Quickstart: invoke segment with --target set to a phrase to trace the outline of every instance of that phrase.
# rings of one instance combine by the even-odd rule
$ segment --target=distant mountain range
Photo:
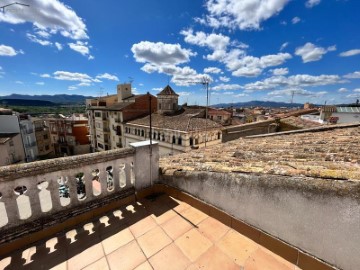
[[[53,95],[30,95],[14,94],[10,94],[12,95],[4,96],[0,96],[0,104],[5,102],[5,101],[9,102],[11,100],[22,100],[43,101],[48,101],[46,102],[57,103],[53,105],[65,104],[63,105],[70,104],[75,104],[84,105],[85,103],[85,99],[92,98],[94,98],[90,96],[61,94]],[[45,106],[47,105],[27,105],[30,106]],[[36,102],[33,102],[33,104],[36,104]]]
[[[60,105],[49,101],[41,100],[36,100],[18,99],[0,99],[0,106],[31,106],[48,107],[57,106]]]
[[[211,106],[214,107],[220,108],[237,107],[270,107],[274,108],[285,107],[289,108],[294,107],[303,107],[304,105],[305,104],[297,103],[289,103],[281,102],[263,101],[259,101],[255,100],[255,101],[244,102],[230,103],[224,103],[213,105]]]

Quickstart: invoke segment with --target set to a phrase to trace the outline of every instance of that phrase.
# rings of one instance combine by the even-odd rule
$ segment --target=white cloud
[[[79,88],[76,86],[69,86],[68,89],[68,90],[72,91],[73,90],[75,90]]]
[[[68,43],[69,47],[73,50],[77,52],[78,52],[84,56],[87,56],[89,60],[95,59],[94,58],[93,56],[89,54],[89,47],[88,42],[77,41],[76,43]]]
[[[0,45],[0,56],[15,56],[20,53],[21,54],[23,54],[23,51],[22,50],[18,51],[16,51],[13,47],[4,45]],[[1,11],[0,13],[1,15]]]
[[[231,79],[225,76],[220,76],[219,79],[220,81],[225,82],[229,82],[230,80]]]
[[[343,77],[349,79],[360,79],[360,71],[355,71],[355,72],[344,75]]]
[[[53,78],[58,80],[77,81],[81,82],[82,83],[90,83],[94,80],[88,75],[83,73],[75,73],[64,71],[57,71],[52,74],[54,74]]]
[[[360,98],[360,93],[353,93],[355,94],[350,94],[345,97],[349,98]]]
[[[185,91],[181,92],[176,93],[180,96],[188,96],[191,94],[188,92],[183,92]]]
[[[82,19],[68,6],[57,0],[38,0],[34,1],[30,0],[22,0],[21,3],[30,5],[30,7],[25,7],[17,6],[18,12],[0,12],[0,22],[6,22],[12,24],[19,24],[28,22],[33,24],[33,26],[39,31],[38,35],[44,37],[46,36],[45,32],[52,34],[59,33],[64,36],[75,40],[88,39],[86,26]]]
[[[63,45],[61,43],[55,42],[54,44],[58,50],[62,50],[63,49]]]
[[[168,44],[161,42],[156,43],[147,41],[141,41],[141,42],[133,45],[131,50],[136,61],[142,63],[149,63],[153,65],[159,65],[157,66],[166,65],[175,65],[188,62],[190,61],[190,57],[197,55],[190,50],[182,48],[180,44]]]
[[[106,79],[110,80],[119,81],[118,77],[114,75],[112,75],[108,73],[103,73],[105,74],[100,74],[95,77],[98,79]]]
[[[354,89],[353,92],[355,92],[360,93],[360,88],[356,88],[358,89]]]
[[[209,68],[205,68],[203,72],[206,73],[211,73],[216,74],[221,73],[221,69],[220,69],[216,67],[207,67]]]
[[[228,95],[233,95],[234,93],[235,92],[227,91],[229,92],[224,92],[221,94]]]
[[[16,84],[25,84],[21,81],[15,81]]]
[[[288,68],[279,68],[275,69],[271,70],[271,72],[274,73],[272,74],[276,76],[287,75],[289,72]]]
[[[300,22],[302,20],[298,17],[294,17],[292,20],[292,24],[296,24]]]
[[[323,75],[315,76],[304,74],[298,74],[291,76],[287,77],[283,76],[275,76],[268,78],[264,80],[246,84],[243,88],[249,91],[264,90],[268,90],[281,87],[282,88],[292,88],[309,87],[318,86],[331,85],[336,84],[342,82],[338,75]]]
[[[320,4],[321,0],[308,0],[305,4],[305,5],[307,8],[311,8],[319,4]]]
[[[261,74],[264,69],[269,67],[276,66],[280,65],[286,62],[286,60],[293,58],[289,53],[279,53],[275,55],[266,55],[261,57],[247,56],[242,56],[239,51],[238,53],[231,52],[225,57],[224,61],[227,67],[232,72],[232,76],[255,77]]]
[[[160,87],[158,88],[152,88],[153,91],[160,91],[164,89]]]
[[[40,77],[45,78],[50,78],[51,76],[52,75],[48,74],[44,73],[46,74],[41,74]]]
[[[86,87],[92,85],[90,82],[82,82],[78,84],[77,85],[77,86],[84,87]]]
[[[41,86],[46,84],[43,82],[36,82],[37,85],[41,85]]]
[[[47,40],[44,40],[40,39],[34,35],[29,33],[26,34],[26,35],[29,40],[35,43],[37,43],[43,46],[51,46],[52,44],[53,43]]]
[[[241,97],[250,96],[248,94],[244,93],[239,93],[241,94],[233,95],[233,97]]]
[[[289,44],[289,42],[286,42],[282,44],[280,48],[280,51],[283,51]]]
[[[336,46],[331,46],[327,48],[317,47],[313,44],[309,42],[304,45],[304,46],[296,48],[295,53],[295,55],[301,56],[304,64],[305,63],[306,63],[320,60],[327,52],[336,50]]]
[[[342,88],[338,89],[339,94],[340,93],[344,93],[349,91],[345,88]]]
[[[228,27],[233,29],[238,28],[242,30],[256,30],[260,29],[260,24],[264,21],[278,14],[289,1],[287,0],[273,0],[269,1],[257,0],[246,1],[230,0],[207,0],[205,5],[209,14],[204,18],[198,20],[198,22],[207,24],[214,28],[223,27]]]
[[[344,57],[348,57],[360,54],[360,49],[354,49],[350,50],[340,53],[339,56]]]
[[[211,87],[211,90],[218,91],[223,90],[227,91],[232,90],[240,90],[242,88],[241,85],[237,84],[220,84],[218,85],[217,85],[213,87]]]
[[[312,97],[318,97],[323,96],[328,93],[325,91],[313,92],[306,90],[302,89],[298,89],[294,88],[295,89],[290,88],[290,89],[277,90],[269,92],[267,95],[274,96],[290,96],[294,95]]]

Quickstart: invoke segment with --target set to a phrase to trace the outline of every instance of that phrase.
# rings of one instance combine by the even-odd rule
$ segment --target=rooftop
[[[162,90],[162,91],[157,94],[158,96],[161,95],[174,95],[178,96],[178,94],[176,94],[174,90],[168,85]]]
[[[0,144],[4,144],[5,143],[12,138],[19,134],[20,133],[0,133]]]
[[[152,113],[152,126],[156,128],[173,129],[171,130],[189,131],[204,130],[206,125],[207,129],[221,128],[221,125],[209,119],[199,118],[198,115],[203,110],[195,109],[190,109],[186,108],[177,114],[173,115],[161,115],[157,113]],[[150,126],[150,115],[142,118],[127,122],[130,124],[146,126]]]
[[[359,141],[360,133],[360,124],[355,124],[351,125],[344,125],[330,126],[290,132],[278,133],[270,135],[246,137],[212,147],[170,157],[164,159],[160,159],[160,165],[163,171],[172,171],[176,170],[189,171],[241,172],[250,173],[285,175],[292,175],[340,179],[353,179],[360,180],[360,157],[359,159],[360,147]]]
[[[286,118],[281,119],[281,122],[285,124],[293,126],[297,128],[304,129],[321,126],[323,124],[321,124],[317,122],[303,119],[299,117],[291,116]]]
[[[230,269],[266,269],[289,270],[300,269],[257,243],[225,225],[217,220],[184,202],[173,198],[167,195],[162,195],[140,200],[120,207],[86,223],[63,232],[19,250],[4,258],[0,262],[0,269],[126,269]]]

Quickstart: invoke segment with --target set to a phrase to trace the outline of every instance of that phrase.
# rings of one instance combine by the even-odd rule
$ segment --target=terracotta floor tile
[[[186,270],[200,270],[200,268],[195,264],[190,265],[187,269],[186,267]]]
[[[180,216],[176,214],[176,216],[168,221],[162,224],[161,225],[161,226],[168,235],[174,240],[175,240],[186,232],[193,228],[193,226],[187,221]]]
[[[195,208],[191,207],[179,213],[191,222],[196,225],[200,223],[202,221],[208,217],[209,216],[199,210],[198,210]]]
[[[291,268],[294,268],[294,264],[293,264],[290,262],[286,260],[280,256],[265,248],[261,246],[260,245],[260,249],[261,249],[265,252],[269,254],[269,255],[273,257],[278,261],[283,264]],[[294,270],[300,270],[298,269],[300,268],[296,269]]]
[[[200,232],[214,243],[215,242],[216,242],[227,233],[230,229],[230,228],[217,220],[211,217],[208,217],[198,225],[199,229],[198,227],[199,232]]]
[[[220,269],[233,270],[239,270],[239,266],[235,263],[225,254],[217,247],[213,246],[198,259],[195,263],[195,265],[199,268],[197,269],[216,270]]]
[[[175,241],[176,244],[181,250],[189,259],[192,263],[193,262],[210,248],[212,245],[211,241],[205,237],[200,233],[199,233],[197,229],[192,229],[180,237]]]
[[[137,239],[139,245],[145,254],[148,259],[150,257],[159,251],[172,242],[171,238],[160,228],[162,227],[156,226],[158,227],[154,228],[138,238]]]
[[[69,259],[68,260],[68,265],[67,265],[69,270],[74,269],[81,269],[90,264],[98,260],[104,256],[105,255],[103,251],[103,249],[101,243],[98,243],[86,249],[80,253]]]
[[[82,269],[85,270],[107,270],[109,269],[107,261],[105,257],[104,257],[99,260],[84,268]]]
[[[184,202],[171,197],[170,198],[174,200],[178,205],[173,208],[173,210],[174,210],[179,213],[191,207],[190,205]]]
[[[259,248],[258,244],[242,235],[235,231],[231,229],[224,237],[220,239],[216,245],[225,253],[231,258],[232,258],[235,263],[241,266],[243,266],[245,262],[250,256],[251,254]]]
[[[155,221],[152,217],[148,216],[138,221],[134,224],[129,227],[134,236],[135,237],[137,238],[157,226],[156,222]]]
[[[126,228],[113,235],[102,240],[102,244],[106,255],[109,254],[120,247],[128,243],[133,240],[134,240],[134,238],[132,234],[128,228]]]
[[[278,260],[273,256],[272,256],[267,252],[266,252],[261,248],[260,247],[257,251],[253,252],[251,256],[246,260],[245,265],[244,265],[246,270],[261,270],[265,269],[270,270],[294,270],[295,267],[293,265],[291,266],[284,264]]]
[[[65,261],[49,269],[50,270],[67,270],[67,261]]]
[[[176,270],[181,270],[186,269],[187,265],[188,267],[191,262],[189,260],[182,252],[173,242],[171,245],[169,245],[159,252],[150,258],[149,260],[153,268],[157,270],[169,270],[167,269]]]
[[[159,223],[159,225],[164,223],[176,216],[178,215],[173,211],[171,210],[167,210],[159,215],[153,213],[151,216],[155,220],[158,225]]]
[[[138,266],[147,260],[146,259],[146,258],[142,251],[135,240],[123,246],[111,253],[111,254],[107,255],[107,259],[110,267],[110,269],[115,270],[121,269],[122,270],[131,270]]]
[[[0,269],[5,269],[5,267],[9,266],[11,264],[12,258],[10,257],[5,257],[7,258],[2,258],[4,259],[0,260]]]
[[[135,270],[153,270],[153,269],[148,261],[147,261],[143,263],[134,269]]]

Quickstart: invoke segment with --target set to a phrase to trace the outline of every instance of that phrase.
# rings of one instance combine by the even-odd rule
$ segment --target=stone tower
[[[157,102],[158,106],[157,110],[159,114],[174,114],[178,109],[178,97],[179,95],[175,93],[175,92],[168,84],[161,92],[157,94]]]

